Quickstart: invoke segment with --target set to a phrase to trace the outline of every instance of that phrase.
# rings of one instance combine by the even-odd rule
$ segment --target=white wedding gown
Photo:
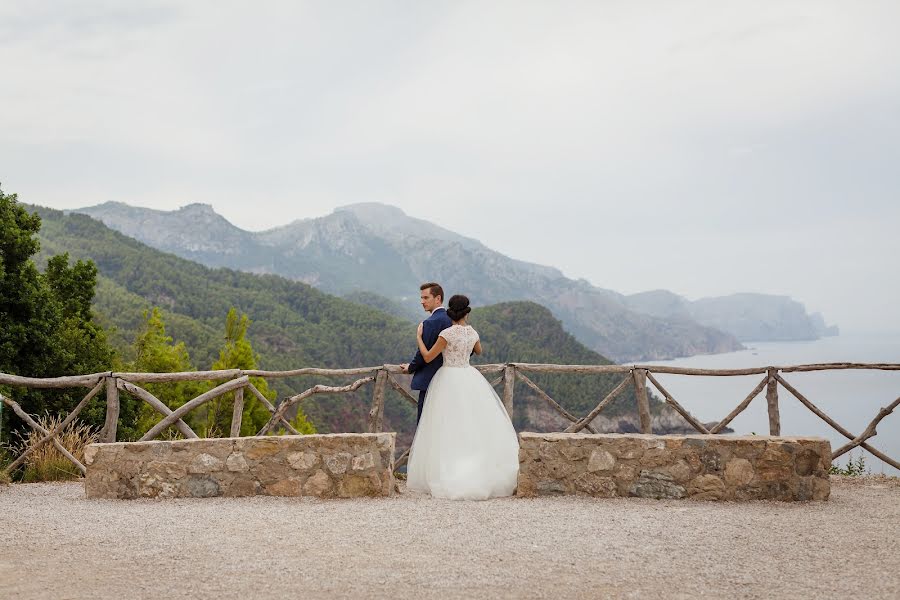
[[[469,362],[469,357],[478,338],[477,332],[470,326],[453,325],[439,334],[448,341],[443,353],[443,366],[437,371],[429,385],[422,413],[410,452],[407,474],[408,490],[428,493],[438,498],[477,500],[512,495],[516,487],[518,471],[518,441],[516,433],[500,399],[487,380]]]

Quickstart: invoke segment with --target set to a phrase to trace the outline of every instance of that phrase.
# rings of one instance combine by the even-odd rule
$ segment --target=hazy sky
[[[867,1],[487,2],[432,1],[208,2],[3,0],[0,11],[0,184],[26,202],[64,208],[116,200],[165,210],[204,201],[242,228],[260,229],[331,212],[335,206],[364,201],[385,202],[474,238],[512,257],[560,267],[567,275],[627,293],[664,287],[692,298],[743,291],[789,294],[847,329],[900,329],[900,39],[900,3]]]

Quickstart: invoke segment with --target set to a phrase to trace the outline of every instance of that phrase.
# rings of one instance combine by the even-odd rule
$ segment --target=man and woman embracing
[[[412,389],[419,390],[417,429],[411,449],[407,470],[407,489],[429,493],[435,497],[454,499],[482,499],[511,495],[515,490],[518,471],[518,439],[509,417],[498,395],[480,372],[469,364],[470,355],[483,353],[478,332],[466,322],[470,312],[469,299],[463,295],[454,295],[449,300],[447,309],[443,308],[444,292],[438,283],[426,283],[420,287],[422,308],[431,315],[418,325],[417,350],[411,362],[404,366],[404,371],[413,374]]]

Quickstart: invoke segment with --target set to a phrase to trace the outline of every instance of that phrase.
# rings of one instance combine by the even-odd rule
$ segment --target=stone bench
[[[823,438],[797,437],[698,435],[584,434],[553,434],[521,433],[520,438],[520,467],[517,495],[525,497],[565,494],[576,494],[605,497],[686,498],[709,500],[827,500],[830,493],[829,470],[831,463],[830,443]]]
[[[85,490],[88,498],[199,497],[229,496],[233,497],[258,495],[331,497],[390,496],[394,489],[394,461],[395,437],[393,433],[345,434],[227,438],[92,444],[85,449]]]

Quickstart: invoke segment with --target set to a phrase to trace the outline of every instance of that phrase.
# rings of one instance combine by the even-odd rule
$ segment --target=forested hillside
[[[622,294],[565,277],[559,269],[516,260],[434,223],[412,217],[395,207],[371,202],[345,206],[324,217],[297,221],[262,232],[248,232],[229,222],[208,205],[192,204],[175,211],[160,211],[110,202],[76,211],[97,218],[110,227],[158,249],[212,267],[228,267],[254,273],[274,273],[293,280],[306,282],[325,292],[341,295],[372,292],[408,307],[416,307],[417,286],[423,280],[438,280],[449,290],[464,290],[477,306],[509,301],[533,301],[547,307],[583,345],[623,362],[640,361],[736,350],[742,346],[729,334],[700,324],[687,317],[665,318],[630,310]]]
[[[263,369],[283,370],[305,366],[348,367],[406,362],[414,350],[414,324],[371,307],[332,296],[305,284],[270,275],[257,275],[225,269],[213,269],[158,251],[110,229],[88,216],[35,207],[44,221],[40,233],[42,257],[68,251],[72,258],[94,260],[100,273],[94,307],[119,353],[125,359],[150,307],[159,306],[169,335],[184,342],[195,368],[210,368],[221,345],[225,318],[232,306],[252,320],[247,334]],[[607,359],[578,343],[544,307],[531,303],[515,302],[474,309],[470,322],[481,331],[487,353],[479,361],[504,362],[608,363]],[[367,388],[351,397],[328,396],[308,401],[303,409],[321,432],[362,430],[371,391]],[[607,376],[544,376],[534,378],[548,393],[575,413],[586,413],[617,381]],[[402,432],[410,432],[415,410],[392,392],[386,408],[387,425]],[[306,378],[270,381],[281,397],[295,394],[315,382]],[[517,411],[515,418],[518,428],[541,428],[541,409]],[[633,395],[626,393],[611,411],[631,410]],[[522,385],[517,388],[518,398],[529,397]]]

